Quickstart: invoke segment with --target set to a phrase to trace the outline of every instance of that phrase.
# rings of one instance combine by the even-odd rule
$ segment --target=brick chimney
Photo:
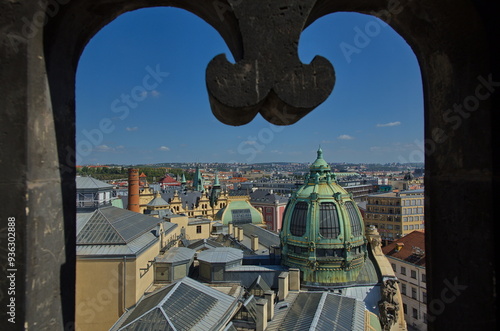
[[[130,168],[128,171],[128,205],[127,209],[138,213],[140,212],[139,187],[139,174],[137,169]]]

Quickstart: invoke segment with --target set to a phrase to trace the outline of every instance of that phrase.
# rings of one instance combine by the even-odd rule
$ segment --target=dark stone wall
[[[389,23],[412,47],[420,64],[424,86],[426,157],[426,240],[429,313],[429,330],[495,329],[496,319],[495,254],[493,216],[493,195],[498,179],[498,162],[493,159],[497,134],[493,127],[498,119],[500,79],[498,73],[498,26],[493,1],[449,0],[275,0],[271,1],[257,0],[44,0],[36,1],[0,0],[0,202],[0,228],[2,236],[7,233],[8,217],[16,217],[16,324],[12,325],[2,317],[0,324],[14,330],[26,328],[41,330],[71,329],[74,317],[75,245],[75,76],[78,59],[87,42],[105,25],[124,12],[150,6],[175,6],[192,12],[211,24],[223,37],[238,63],[271,60],[266,63],[267,76],[253,87],[276,86],[292,70],[299,77],[303,68],[294,58],[293,42],[300,30],[322,16],[339,11],[353,11],[375,15]],[[232,99],[225,98],[222,87],[213,84],[213,75],[207,69],[207,81],[214,113],[224,123],[239,125],[251,119],[256,112],[268,113],[268,120],[292,113],[294,117],[277,124],[290,124],[313,109],[320,100],[315,85],[306,85],[308,92],[299,100],[292,95],[269,92],[267,99],[252,95],[245,104],[235,104]],[[290,26],[289,33],[278,37],[273,29],[267,29],[271,39],[285,43],[268,43],[248,35],[253,29],[245,22],[247,15],[259,13],[266,27],[273,27],[275,15],[285,15],[281,25]],[[2,237],[0,253],[0,297],[2,308],[8,304],[7,253],[6,240]],[[250,78],[234,74],[234,69],[229,69],[225,74],[251,88]],[[326,72],[325,82],[333,82],[334,77],[328,63],[322,63],[321,72]],[[283,49],[288,49],[286,62],[293,65],[275,66]],[[283,9],[294,8],[294,19],[287,19]],[[316,73],[306,72],[304,78]]]

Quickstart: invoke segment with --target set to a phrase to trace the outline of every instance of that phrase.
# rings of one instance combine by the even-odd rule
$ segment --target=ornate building
[[[287,267],[299,269],[302,287],[312,289],[334,291],[341,295],[350,296],[356,291],[366,293],[361,296],[366,308],[377,315],[383,330],[406,330],[406,325],[401,309],[401,294],[397,285],[398,281],[388,261],[381,250],[381,238],[375,227],[370,227],[366,232],[361,214],[351,194],[347,193],[338,183],[328,164],[323,158],[323,152],[319,148],[315,162],[310,167],[310,171],[303,185],[291,197],[285,211],[282,230],[280,234],[282,264]],[[377,306],[377,310],[372,309]]]
[[[306,178],[304,185],[293,194],[289,202],[284,216],[281,237],[283,248],[283,264],[301,269],[304,283],[310,285],[327,285],[351,283],[355,282],[364,266],[367,255],[366,242],[362,217],[351,195],[338,185],[329,165],[323,158],[323,153],[320,148],[317,153],[317,158],[310,168],[310,173]]]

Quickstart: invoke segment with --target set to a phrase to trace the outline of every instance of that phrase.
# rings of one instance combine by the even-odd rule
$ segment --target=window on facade
[[[421,281],[425,283],[426,281],[426,274],[422,274],[421,277]]]
[[[406,284],[402,283],[404,284],[401,284],[401,293],[404,295],[406,295]]]
[[[406,268],[402,266],[401,267],[401,273],[402,275],[406,275]]]
[[[202,226],[200,225],[199,224],[196,228],[196,233],[202,233]]]
[[[414,308],[412,310],[412,315],[414,319],[418,319],[418,310]]]
[[[361,221],[358,213],[352,201],[347,201],[345,205],[349,215],[351,228],[352,232],[352,235],[356,236],[360,236],[362,233]]]
[[[391,263],[391,264],[393,271],[396,271],[396,265],[393,263]]]
[[[403,304],[403,308],[404,314],[407,314],[407,306],[404,302]]]
[[[427,296],[426,292],[422,292],[422,300],[425,304],[427,301]]]
[[[308,206],[307,202],[298,201],[295,206],[291,218],[290,227],[290,231],[292,235],[297,236],[301,236],[305,234],[306,228],[307,218]]]
[[[319,227],[319,231],[322,236],[326,238],[335,238],[339,235],[340,231],[338,216],[335,204],[331,202],[330,202],[320,204]]]
[[[417,291],[415,287],[412,287],[411,290],[411,295],[413,299],[417,299]]]

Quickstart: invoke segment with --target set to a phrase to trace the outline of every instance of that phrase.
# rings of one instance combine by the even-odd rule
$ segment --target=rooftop
[[[382,248],[383,252],[386,256],[399,259],[414,264],[418,266],[425,267],[425,232],[418,230],[416,230]]]
[[[237,298],[200,283],[188,277],[184,278],[170,285],[145,296],[138,302],[136,306],[122,315],[111,329],[115,331],[122,330],[141,330],[145,331],[168,330],[219,330],[227,324],[237,306]]]

